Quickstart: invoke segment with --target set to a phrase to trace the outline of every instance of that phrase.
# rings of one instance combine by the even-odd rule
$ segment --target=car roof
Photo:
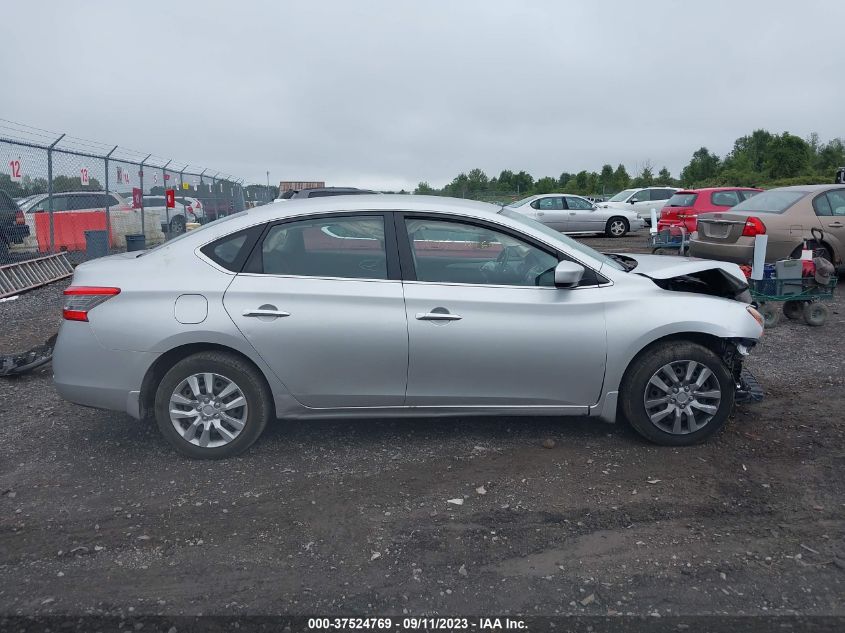
[[[712,192],[725,191],[744,190],[763,191],[760,188],[748,186],[727,186],[723,187],[707,187],[691,189],[681,189],[676,191],[677,194]]]
[[[845,189],[845,185],[832,183],[828,184],[795,185],[774,188],[770,190],[785,191],[801,191],[809,193],[814,192],[823,191],[831,189]]]

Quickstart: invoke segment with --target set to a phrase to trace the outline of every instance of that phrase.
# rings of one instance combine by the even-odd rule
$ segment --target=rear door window
[[[279,224],[272,227],[261,244],[261,269],[264,274],[366,279],[388,279],[384,221],[382,216],[349,216],[306,220]]]
[[[726,206],[730,207],[734,206],[740,202],[739,196],[737,191],[718,191],[712,193],[711,200],[712,204],[716,206]]]
[[[824,217],[833,215],[830,203],[826,195],[822,194],[813,200],[813,205],[816,216]]]
[[[571,196],[566,196],[566,202],[569,209],[578,210],[591,210],[594,206],[587,200],[582,198]]]
[[[562,198],[558,197],[548,197],[540,199],[538,208],[543,211],[548,210],[564,210],[563,202]]]
[[[659,201],[666,200],[670,199],[673,192],[667,189],[652,189],[650,193],[650,199],[653,201]]]

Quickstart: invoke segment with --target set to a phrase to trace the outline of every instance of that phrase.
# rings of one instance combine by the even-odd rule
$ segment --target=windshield
[[[623,271],[627,271],[627,268],[613,259],[555,230],[520,213],[505,207],[500,213],[504,216],[518,221],[538,231],[573,250],[584,254],[617,270]]]
[[[533,200],[535,196],[530,196],[514,202],[513,202],[506,206],[514,208],[523,206]]]
[[[752,211],[756,213],[769,213],[778,214],[782,213],[789,208],[809,192],[801,190],[771,190],[757,194],[733,207],[730,212],[740,211]]]
[[[632,194],[636,191],[636,189],[626,189],[609,199],[609,202],[624,202]]]
[[[153,252],[167,246],[186,238],[211,227],[216,227],[230,220],[247,215],[247,211],[243,211],[220,218],[203,225],[198,228],[188,231],[161,244],[144,252],[146,253]]]

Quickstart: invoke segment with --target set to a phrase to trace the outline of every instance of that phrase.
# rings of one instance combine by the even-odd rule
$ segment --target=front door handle
[[[835,223],[830,223],[828,226],[832,228],[842,228],[844,225],[840,222],[833,222]]]
[[[272,309],[257,309],[253,310],[246,310],[241,314],[245,317],[286,317],[290,316],[290,313],[283,311]]]
[[[418,320],[443,321],[457,321],[463,318],[459,315],[443,312],[430,312],[428,313],[417,313],[415,317]]]

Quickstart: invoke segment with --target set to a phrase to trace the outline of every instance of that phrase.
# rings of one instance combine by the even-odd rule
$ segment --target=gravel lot
[[[213,463],[190,461],[171,452],[155,429],[117,413],[87,409],[62,402],[52,387],[49,368],[0,383],[0,614],[469,614],[816,614],[845,615],[845,442],[843,371],[845,307],[840,293],[827,325],[818,329],[786,320],[767,333],[748,364],[766,390],[765,402],[740,408],[724,433],[702,446],[682,450],[646,445],[627,426],[582,420],[548,418],[279,422],[244,457]],[[43,341],[58,327],[61,282],[0,305],[0,352],[9,353]],[[644,238],[586,239],[598,249],[639,250]]]

